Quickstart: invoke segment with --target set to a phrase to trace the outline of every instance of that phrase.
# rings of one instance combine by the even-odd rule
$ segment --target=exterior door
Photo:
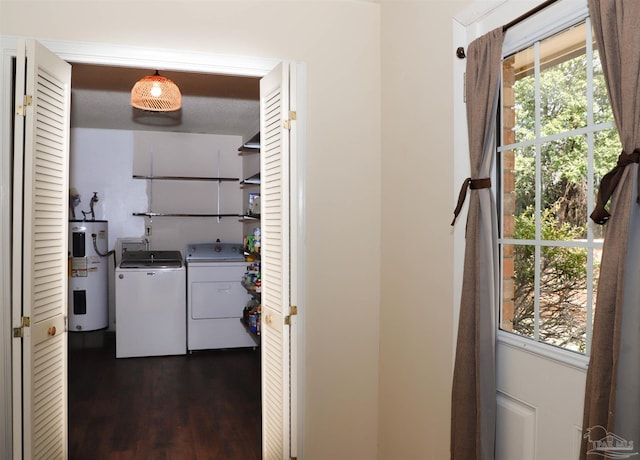
[[[261,244],[262,278],[262,390],[263,458],[267,460],[291,459],[296,457],[294,441],[296,436],[290,431],[297,425],[292,422],[291,383],[295,376],[295,364],[291,358],[291,341],[295,334],[296,320],[291,307],[291,278],[290,187],[292,148],[296,129],[294,100],[289,96],[296,93],[290,87],[295,80],[294,67],[284,61],[260,81],[261,135],[261,220],[262,240]]]
[[[586,1],[561,0],[508,29],[503,46],[501,118],[503,125],[498,136],[501,140],[498,150],[497,172],[492,179],[499,209],[501,252],[501,291],[498,295],[501,313],[496,348],[496,460],[577,460],[582,439],[582,417],[589,337],[590,319],[586,300],[595,295],[585,287],[593,284],[590,269],[580,270],[571,278],[579,280],[566,288],[555,281],[568,279],[568,272],[552,271],[567,257],[581,257],[598,244],[594,238],[583,244],[581,235],[558,243],[559,237],[545,232],[544,223],[538,220],[529,235],[523,231],[527,221],[522,209],[534,209],[533,216],[542,216],[556,201],[548,195],[541,195],[569,164],[565,156],[551,167],[540,163],[547,153],[559,152],[563,140],[582,137],[564,133],[565,125],[555,122],[554,126],[563,126],[550,134],[541,128],[542,120],[550,120],[543,108],[554,107],[563,82],[554,77],[571,60],[593,62],[588,33]],[[468,45],[469,41],[515,19],[543,2],[539,0],[524,2],[510,0],[480,11],[479,5],[474,5],[458,16],[460,23],[455,36],[456,43]],[[464,81],[465,61],[452,56],[457,68],[457,133],[465,132]],[[537,195],[528,194],[521,179],[529,171],[538,194],[530,208],[526,200]],[[456,157],[468,159],[468,149],[461,136],[456,136]],[[576,82],[568,92],[577,99],[587,92],[578,90],[578,71],[572,75]],[[581,126],[583,138],[596,138],[602,134],[591,134],[596,128]],[[456,168],[456,186],[469,174],[463,168]],[[565,317],[573,320],[588,332],[575,332],[567,326],[573,324]],[[555,317],[564,320],[558,322],[558,340],[551,333]],[[523,134],[528,120],[533,120],[532,136]],[[534,117],[523,109],[533,98]],[[558,312],[567,312],[566,316],[551,316],[552,308],[559,304]],[[464,225],[456,228],[463,249]],[[549,91],[541,82],[549,82],[555,92]],[[562,342],[570,333],[574,334],[570,343]],[[576,345],[584,334],[586,346]],[[557,263],[547,254],[559,254]],[[572,295],[560,296],[560,287]],[[523,166],[530,157],[532,167]],[[531,333],[524,328],[532,323]],[[581,246],[574,250],[572,244]],[[570,46],[571,53],[564,52]]]
[[[13,459],[67,458],[67,266],[68,175],[71,66],[33,40],[19,40],[16,65],[14,155],[12,271],[13,371]]]

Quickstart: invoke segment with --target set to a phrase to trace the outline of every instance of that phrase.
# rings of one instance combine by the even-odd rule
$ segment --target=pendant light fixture
[[[131,92],[131,105],[136,108],[148,111],[159,112],[167,112],[179,110],[181,107],[181,93],[177,85],[171,80],[165,77],[160,76],[158,71],[156,70],[155,74],[144,77],[136,82]]]

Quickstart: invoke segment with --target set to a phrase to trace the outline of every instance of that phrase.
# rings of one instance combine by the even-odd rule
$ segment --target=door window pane
[[[540,99],[539,114],[541,121],[541,136],[548,136],[581,128],[587,125],[587,58],[585,54],[585,24],[578,26],[540,42],[540,75],[536,78],[540,87]]]
[[[604,231],[588,218],[594,207],[597,188],[602,178],[615,164],[620,151],[620,144],[613,123],[597,51],[592,49],[592,34],[588,21],[541,41],[503,60],[501,127],[499,154],[500,202],[501,298],[500,329],[546,344],[581,353],[587,353]]]
[[[553,246],[542,247],[540,274],[540,284],[539,301],[540,315],[539,337],[542,342],[580,352],[585,352],[586,334],[587,288],[587,248],[569,248]]]
[[[541,144],[541,172],[542,240],[561,240],[569,238],[586,238],[587,206],[588,185],[587,180],[587,145],[585,136],[572,136]]]

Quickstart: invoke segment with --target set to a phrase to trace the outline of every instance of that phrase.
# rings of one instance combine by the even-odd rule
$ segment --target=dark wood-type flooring
[[[243,460],[260,459],[261,440],[260,391],[260,349],[238,349],[203,351],[184,356],[115,359],[115,342],[112,334],[106,334],[103,348],[69,348],[69,453],[71,460],[125,459],[154,460],[197,460],[206,459]]]

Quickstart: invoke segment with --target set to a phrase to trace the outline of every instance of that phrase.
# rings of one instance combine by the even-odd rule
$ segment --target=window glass
[[[541,41],[503,60],[501,123],[501,145],[499,149],[500,204],[501,296],[501,329],[547,344],[580,353],[587,353],[603,234],[603,228],[592,223],[588,217],[593,209],[597,188],[603,175],[615,165],[621,146],[613,122],[602,71],[588,21]]]
[[[540,42],[539,49],[539,74],[533,79],[539,84],[540,100],[541,136],[548,136],[584,127],[587,122],[587,65],[585,51],[585,25],[581,24],[562,33]],[[535,94],[520,93],[527,100],[535,100]]]
[[[572,237],[581,238],[586,238],[587,222],[587,175],[588,161],[586,135],[577,135],[562,138],[541,144],[540,172],[541,176],[541,199],[543,231],[542,238],[548,240],[566,240],[569,233]],[[570,232],[564,231],[563,228],[572,228]],[[549,223],[543,220],[548,215]]]
[[[587,248],[546,246],[542,248],[540,260],[539,319],[539,337],[542,342],[580,352],[584,352],[586,344],[587,282]]]
[[[605,123],[613,119],[611,108],[603,72],[597,49],[594,49],[592,62],[593,76],[593,106],[594,123]]]

